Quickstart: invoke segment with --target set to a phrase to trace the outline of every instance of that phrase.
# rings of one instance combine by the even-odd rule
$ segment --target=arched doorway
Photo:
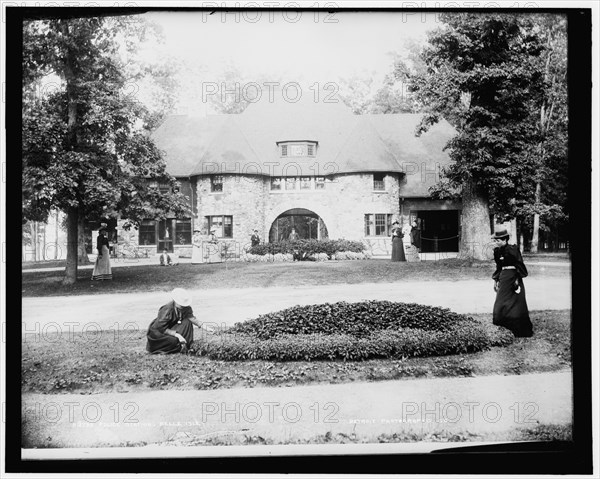
[[[320,216],[310,210],[302,208],[295,208],[286,211],[279,215],[272,224],[269,233],[269,242],[272,243],[288,240],[292,229],[295,229],[299,239],[328,239],[328,234],[327,227]]]

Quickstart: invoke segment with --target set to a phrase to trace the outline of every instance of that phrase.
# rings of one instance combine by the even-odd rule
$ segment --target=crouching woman
[[[147,343],[146,350],[152,354],[162,354],[187,353],[189,348],[193,342],[193,324],[201,328],[201,324],[194,315],[191,306],[191,298],[186,290],[180,288],[176,288],[171,292],[172,301],[164,305],[160,308],[157,316],[150,325],[147,332]]]

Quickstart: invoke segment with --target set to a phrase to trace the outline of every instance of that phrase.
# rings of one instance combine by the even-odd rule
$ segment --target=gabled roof
[[[448,164],[449,158],[443,147],[456,131],[443,120],[418,138],[414,133],[421,116],[417,114],[356,115],[336,97],[327,92],[304,91],[299,101],[287,101],[279,90],[272,95],[264,94],[258,102],[251,103],[242,114],[216,115],[199,118],[184,116],[170,116],[152,135],[157,146],[164,151],[168,172],[175,176],[189,176],[222,173],[259,174],[270,176],[319,176],[332,173],[379,172],[402,173],[408,163],[427,163],[428,168]],[[315,158],[281,157],[277,142],[313,140],[318,144]]]

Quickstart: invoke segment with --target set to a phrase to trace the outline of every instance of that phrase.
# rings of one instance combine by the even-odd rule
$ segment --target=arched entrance
[[[293,229],[295,229],[299,239],[328,239],[328,234],[327,227],[320,216],[310,210],[302,208],[295,208],[286,211],[279,215],[272,224],[269,233],[269,242],[272,243],[288,240]]]

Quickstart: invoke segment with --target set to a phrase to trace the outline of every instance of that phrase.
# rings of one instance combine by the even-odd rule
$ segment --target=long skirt
[[[193,245],[192,254],[192,258],[191,263],[194,264],[200,264],[204,262],[203,247],[203,243],[198,243],[200,244],[195,244]]]
[[[523,281],[514,269],[510,269],[501,271],[499,282],[499,287],[493,309],[493,324],[504,327],[510,330],[518,337],[529,337],[533,335],[533,330],[529,315],[524,285]],[[518,281],[520,292],[515,292],[515,282]]]
[[[110,262],[109,253],[110,255],[109,248],[103,244],[102,249],[102,256],[99,256],[96,261],[92,275],[92,280],[108,280],[112,279],[111,267]]]
[[[406,260],[402,238],[396,236],[392,238],[392,254],[391,261],[395,262],[396,261],[406,261]]]
[[[154,327],[156,319],[150,326],[147,333],[147,341],[146,350],[152,354],[168,354],[179,353],[181,350],[181,344],[176,337],[161,332]],[[171,328],[180,334],[185,338],[188,347],[192,346],[193,338],[193,323],[188,319],[183,319],[181,324],[176,324]]]

